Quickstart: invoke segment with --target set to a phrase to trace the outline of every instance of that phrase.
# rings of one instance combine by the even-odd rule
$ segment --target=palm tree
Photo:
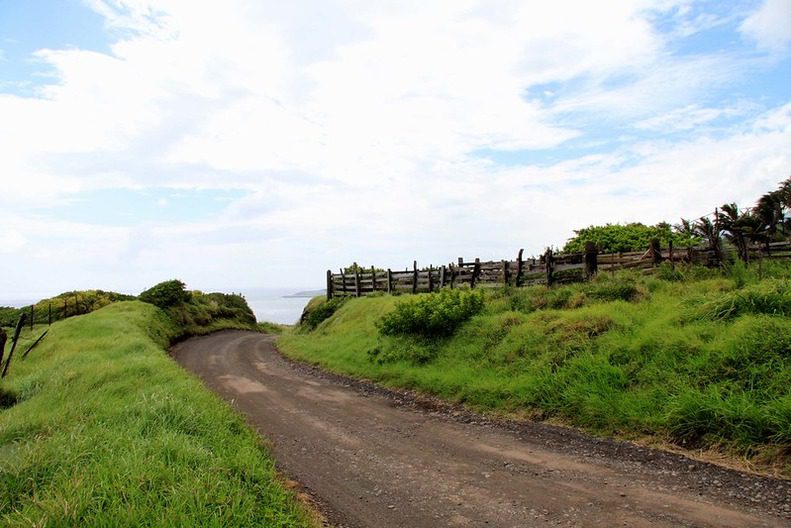
[[[721,264],[722,259],[720,233],[719,226],[714,224],[708,217],[703,217],[693,223],[693,234],[706,242],[710,250],[712,250],[716,259],[718,264]]]
[[[695,233],[694,222],[687,219],[681,218],[680,223],[673,226],[675,233],[681,237],[685,243],[687,250],[687,261],[692,263],[693,255],[693,247],[698,242],[698,238]]]
[[[785,212],[785,208],[780,191],[773,191],[763,195],[758,201],[754,209],[754,214],[758,219],[760,224],[759,229],[762,235],[762,240],[768,245],[769,241],[777,236],[778,226],[783,233],[785,230],[784,222]]]
[[[759,217],[748,211],[740,211],[736,203],[722,205],[722,215],[720,215],[720,226],[724,235],[736,248],[740,259],[745,263],[749,261],[749,243],[762,239],[761,224]]]

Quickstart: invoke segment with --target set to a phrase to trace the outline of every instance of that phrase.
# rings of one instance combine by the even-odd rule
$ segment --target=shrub
[[[399,361],[406,361],[415,365],[424,365],[430,362],[438,356],[439,349],[436,343],[425,339],[405,337],[391,343],[383,343],[367,351],[369,361],[382,365]]]
[[[191,297],[190,292],[186,291],[184,282],[176,279],[162,282],[144,291],[138,296],[139,300],[152,304],[161,308],[167,308],[181,304],[189,301]]]
[[[309,303],[304,312],[301,318],[300,325],[305,327],[309,330],[315,329],[319,324],[332,316],[337,310],[345,302],[346,298],[339,298],[337,297],[330,300],[322,300],[317,303]]]
[[[459,325],[481,311],[484,305],[483,294],[479,291],[450,289],[444,289],[439,292],[421,295],[416,298],[406,300],[398,303],[393,312],[385,315],[378,325],[381,333],[385,335],[415,335],[425,337],[443,337],[450,336]]]
[[[657,277],[662,280],[674,282],[683,281],[685,277],[684,273],[677,267],[672,266],[667,262],[662,262],[657,271]]]
[[[732,279],[736,288],[740,289],[747,285],[748,282],[753,282],[754,276],[747,268],[743,261],[738,259],[728,267],[727,272]]]
[[[638,284],[634,277],[626,274],[622,274],[611,278],[605,275],[601,275],[595,280],[587,285],[585,289],[586,294],[591,298],[606,302],[619,300],[628,301],[633,301],[643,296],[646,292]]]
[[[594,242],[598,248],[599,253],[614,253],[619,252],[642,251],[647,249],[652,238],[658,238],[664,246],[672,240],[677,247],[681,247],[685,241],[683,237],[673,232],[671,225],[666,223],[660,223],[654,226],[647,226],[641,223],[632,223],[624,225],[614,224],[607,224],[603,226],[591,226],[575,231],[575,236],[568,241],[563,248],[563,252],[572,253],[584,252],[585,242]],[[697,238],[692,241],[697,243]]]

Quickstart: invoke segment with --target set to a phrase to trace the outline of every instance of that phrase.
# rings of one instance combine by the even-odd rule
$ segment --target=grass
[[[379,322],[407,297],[384,296],[349,300],[311,332],[304,328],[282,335],[278,343],[283,351],[294,358],[318,364],[330,370],[430,393],[486,411],[561,421],[597,434],[670,443],[689,449],[713,449],[742,458],[786,476],[791,476],[791,322],[787,301],[791,296],[788,265],[763,265],[761,278],[752,268],[736,277],[702,269],[663,271],[652,277],[625,273],[612,277],[604,275],[589,284],[486,291],[485,310],[460,326],[449,338],[425,339],[418,336],[385,336],[378,330]]]
[[[70,318],[53,324],[47,337],[23,361],[19,350],[0,388],[0,472],[0,523],[4,526],[236,526],[294,527],[314,525],[309,513],[278,479],[273,462],[258,437],[232,410],[174,363],[163,349],[183,331],[172,318],[155,306],[137,301],[117,302],[86,315]],[[37,336],[39,328],[22,336],[28,341]]]

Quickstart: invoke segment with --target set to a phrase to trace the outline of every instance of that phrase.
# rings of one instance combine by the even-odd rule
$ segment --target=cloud
[[[748,38],[753,40],[761,47],[775,51],[785,50],[791,40],[791,3],[787,0],[765,0],[761,7],[743,21],[740,27],[741,32]]]
[[[356,261],[394,267],[411,264],[412,259],[439,264],[461,255],[500,259],[522,247],[537,254],[548,244],[561,244],[574,228],[597,222],[672,220],[733,199],[749,202],[788,173],[789,111],[784,104],[769,109],[754,101],[707,100],[758,67],[739,51],[676,54],[673,39],[722,27],[729,15],[709,14],[687,2],[611,2],[606,10],[592,2],[408,2],[393,4],[349,1],[288,3],[230,0],[220,5],[179,0],[88,1],[104,17],[111,42],[109,54],[79,49],[41,49],[35,54],[54,74],[29,97],[0,93],[0,167],[5,191],[0,196],[8,238],[3,245],[14,260],[13,271],[0,279],[0,288],[10,293],[29,276],[39,277],[42,289],[97,287],[138,291],[156,281],[178,275],[194,287],[269,285],[306,286],[320,282],[323,270]],[[240,195],[207,219],[158,222],[148,219],[127,227],[65,221],[54,208],[67,199],[116,188],[143,189],[241,189]],[[554,154],[551,162],[507,166],[475,155],[480,150]],[[63,273],[47,273],[54,259]],[[165,195],[151,200],[170,207]]]

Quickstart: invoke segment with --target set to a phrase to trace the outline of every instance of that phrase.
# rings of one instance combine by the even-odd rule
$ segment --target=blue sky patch
[[[65,1],[51,2],[39,0],[0,0],[0,92],[29,96],[33,94],[37,86],[51,82],[48,72],[49,68],[33,55],[39,49],[71,49],[76,48],[108,53],[110,43],[103,18],[97,13],[78,1]]]
[[[46,209],[47,214],[64,221],[117,226],[135,226],[141,224],[155,224],[193,222],[215,217],[224,211],[230,203],[246,195],[248,191],[240,190],[148,188],[144,190],[120,189],[97,190],[75,194],[62,206]]]

